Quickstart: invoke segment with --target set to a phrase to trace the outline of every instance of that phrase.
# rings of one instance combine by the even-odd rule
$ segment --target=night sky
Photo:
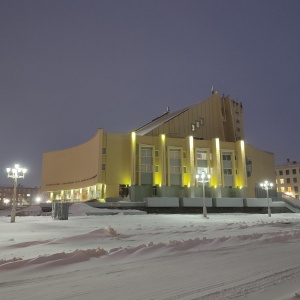
[[[242,102],[244,110],[245,142],[259,149],[275,153],[276,164],[286,163],[286,159],[300,161],[300,136],[299,132],[300,106],[299,92],[300,78],[300,0],[277,1],[185,0],[114,0],[101,1],[78,0],[0,0],[0,97],[1,101],[0,120],[0,185],[12,185],[12,179],[6,179],[6,168],[18,163],[28,168],[28,175],[18,182],[25,186],[39,186],[41,181],[42,153],[72,147],[85,142],[95,135],[98,128],[111,133],[127,133],[141,126],[166,111],[168,105],[172,111],[192,105],[210,96],[212,86],[221,94],[230,95],[232,99]]]

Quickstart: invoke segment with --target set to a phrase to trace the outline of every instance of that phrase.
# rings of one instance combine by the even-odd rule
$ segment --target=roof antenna
[[[214,94],[214,86],[212,86],[211,89],[211,93]]]
[[[167,105],[167,109],[166,113],[169,113],[170,111],[169,105],[168,107]]]

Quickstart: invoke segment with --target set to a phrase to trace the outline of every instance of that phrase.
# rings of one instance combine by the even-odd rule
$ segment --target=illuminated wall
[[[95,136],[88,141],[80,145],[70,148],[62,150],[43,153],[42,176],[42,191],[53,191],[77,189],[94,185],[99,182],[101,182],[101,174],[100,170],[101,166],[101,154],[102,148],[103,130],[99,129]]]
[[[138,136],[134,134],[111,134],[98,130],[97,134],[90,140],[83,144],[75,147],[59,151],[50,152],[43,154],[43,169],[42,188],[44,192],[52,193],[52,200],[62,200],[79,201],[91,199],[103,199],[111,197],[116,198],[120,197],[120,187],[134,187],[132,195],[134,201],[136,195],[152,196],[152,190],[153,186],[170,191],[176,184],[181,190],[189,190],[189,196],[193,197],[194,191],[197,187],[196,176],[202,170],[209,172],[211,176],[210,186],[214,189],[214,197],[221,197],[226,189],[242,189],[244,197],[255,197],[255,188],[260,181],[267,180],[275,182],[275,173],[274,154],[262,151],[244,143],[244,141],[230,142],[221,141],[217,138],[210,140],[195,139],[191,136],[184,138],[171,138],[165,135],[155,136]],[[141,154],[144,149],[148,149],[149,160],[152,165],[144,170],[142,164],[146,161]],[[252,164],[252,173],[247,178],[246,165],[246,159],[251,160]],[[230,184],[228,184],[228,174],[223,170],[230,165]],[[150,186],[142,182],[146,178],[152,182]],[[230,157],[230,163],[225,161],[226,157]],[[149,174],[141,174],[146,171]]]
[[[218,92],[210,94],[210,97],[196,104],[190,106],[185,109],[181,110],[173,117],[162,122],[159,122],[159,118],[153,120],[153,126],[148,124],[136,131],[138,135],[157,136],[164,134],[169,137],[178,138],[185,138],[189,136],[193,136],[198,139],[209,140],[218,137],[220,141],[226,141],[233,142],[244,139],[243,116],[243,108],[241,104],[233,100],[231,100],[229,96],[220,96]],[[145,128],[149,127],[150,128],[145,134]],[[167,118],[167,115],[163,115],[162,119]],[[172,115],[172,110],[169,115]]]
[[[254,191],[257,186],[258,185],[266,180],[275,184],[276,180],[275,167],[275,159],[273,153],[262,151],[248,144],[245,144],[245,154],[246,158],[249,158],[252,162],[252,172],[251,177],[248,177],[247,182],[247,188],[249,197],[255,197]]]
[[[132,165],[131,158],[132,154],[131,145],[131,134],[110,134],[106,133],[105,136],[106,149],[106,153],[103,157],[103,161],[105,161],[105,169],[102,174],[103,181],[106,185],[106,197],[119,197],[119,185],[131,185],[132,175],[131,169]]]

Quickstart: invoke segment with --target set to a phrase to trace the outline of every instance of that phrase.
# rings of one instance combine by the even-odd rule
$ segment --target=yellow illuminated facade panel
[[[43,174],[47,174],[43,179],[43,190],[48,192],[52,201],[85,201],[91,199],[102,201],[109,197],[116,198],[120,197],[120,187],[128,187],[129,190],[136,186],[140,194],[144,195],[143,189],[151,192],[154,187],[161,188],[165,187],[170,192],[174,186],[178,186],[181,192],[190,188],[190,193],[193,197],[192,189],[197,188],[196,175],[203,171],[211,175],[211,181],[206,186],[217,188],[214,197],[222,197],[222,189],[227,188],[243,189],[247,187],[249,182],[252,189],[248,197],[254,197],[255,185],[264,179],[261,174],[272,165],[273,159],[270,154],[245,145],[243,141],[231,142],[222,142],[217,138],[210,140],[198,140],[191,136],[184,138],[170,138],[163,134],[159,136],[138,136],[134,133],[126,135],[105,133],[103,142],[88,142],[80,147],[72,149],[74,156],[68,150],[64,156],[65,166],[73,164],[73,158],[82,155],[82,149],[87,149],[86,155],[89,156],[93,153],[98,153],[101,157],[94,156],[96,162],[101,163],[105,162],[106,170],[90,168],[83,172],[86,174],[96,172],[93,177],[87,180],[85,178],[73,184],[71,178],[82,176],[80,167],[75,173],[64,170],[63,177],[55,175],[60,168],[59,164],[61,152],[53,152],[48,155],[43,163],[45,167]],[[254,165],[259,167],[263,170],[257,173],[255,169],[247,179],[246,168],[246,156],[251,158]],[[232,176],[232,182],[225,181]],[[64,186],[60,182],[69,183]],[[47,182],[56,183],[46,185]],[[231,160],[227,160],[229,154]],[[269,176],[271,182],[273,177]],[[153,194],[145,194],[151,196]]]

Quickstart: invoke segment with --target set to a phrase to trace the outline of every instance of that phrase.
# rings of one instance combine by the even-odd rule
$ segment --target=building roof
[[[290,169],[298,167],[300,167],[300,162],[294,161],[290,162],[288,162],[284,164],[280,164],[275,166],[277,170],[278,169],[282,169],[282,168],[286,169]]]
[[[139,128],[135,130],[136,134],[141,136],[145,135],[156,128],[175,117],[181,114],[189,109],[189,107],[187,107],[182,109],[171,113],[171,112],[168,111],[166,112],[162,115],[154,119],[150,122]]]

